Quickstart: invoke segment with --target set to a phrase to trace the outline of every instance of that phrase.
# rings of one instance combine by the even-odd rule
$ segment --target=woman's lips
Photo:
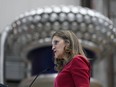
[[[54,55],[56,52],[57,51],[54,51]]]

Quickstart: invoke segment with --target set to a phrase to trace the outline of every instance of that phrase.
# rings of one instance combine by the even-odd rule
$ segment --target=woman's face
[[[55,58],[63,58],[64,54],[64,47],[66,46],[65,41],[61,38],[57,36],[54,36],[52,40],[52,49],[54,53]]]

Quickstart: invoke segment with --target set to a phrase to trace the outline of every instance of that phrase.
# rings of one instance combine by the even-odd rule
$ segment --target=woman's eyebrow
[[[55,45],[60,41],[56,40],[55,40],[51,43]]]

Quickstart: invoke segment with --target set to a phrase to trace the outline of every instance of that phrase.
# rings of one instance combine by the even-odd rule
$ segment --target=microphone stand
[[[29,86],[29,87],[33,87],[32,86],[37,78],[40,74],[49,70],[51,69],[49,68],[48,68],[44,70],[37,75],[34,79]]]

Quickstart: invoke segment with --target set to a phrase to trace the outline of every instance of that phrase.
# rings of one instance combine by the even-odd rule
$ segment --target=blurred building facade
[[[2,72],[2,66],[0,66],[1,71],[0,73],[0,77],[3,77],[0,82],[5,82],[5,84],[7,84],[11,87],[22,86],[20,87],[26,86],[30,84],[34,77],[47,67],[48,64],[52,69],[49,71],[42,73],[35,84],[35,87],[38,85],[43,85],[43,87],[49,86],[50,87],[52,86],[53,79],[55,78],[56,74],[56,73],[53,69],[53,62],[52,55],[50,39],[49,40],[50,35],[54,32],[53,30],[61,29],[59,26],[62,26],[62,29],[67,29],[68,28],[69,29],[70,22],[72,27],[71,29],[76,32],[77,32],[77,35],[81,38],[83,46],[88,57],[92,59],[91,63],[92,65],[92,77],[91,82],[95,83],[90,85],[92,86],[90,87],[115,87],[116,85],[116,63],[115,65],[116,57],[116,53],[115,55],[116,47],[116,29],[114,28],[116,23],[116,14],[115,7],[116,1],[114,0],[71,0],[73,1],[67,0],[61,0],[63,1],[55,0],[46,1],[36,0],[32,0],[28,1],[26,0],[14,1],[16,0],[11,1],[3,0],[5,1],[0,1],[0,8],[1,14],[0,19],[0,26],[1,38],[0,42],[1,47],[0,49],[5,48],[4,52],[4,56],[2,50],[1,50],[0,55],[1,59],[3,57],[5,61],[4,63],[1,60],[1,64],[4,64],[5,67],[3,73]],[[97,26],[96,25],[96,30],[102,29],[100,32],[96,33],[92,23],[89,17],[95,16],[96,15],[98,21],[100,19],[99,23],[102,24]],[[3,36],[3,32],[7,32],[7,30],[9,30],[8,34],[10,39],[6,39],[7,43],[3,43],[3,41],[5,34]],[[114,24],[110,26],[106,24],[110,24],[111,21],[103,16],[104,15],[111,19]],[[96,38],[101,37],[97,35],[102,35],[103,33],[102,39],[100,39],[98,43],[93,40],[97,40]],[[81,13],[75,17],[79,18],[76,20],[73,15],[77,13]],[[100,26],[105,23],[101,19],[103,18],[104,19],[106,23],[104,24],[108,27]],[[27,38],[25,38],[25,34],[29,38],[29,42],[25,42]],[[37,21],[42,19],[42,22],[37,25],[36,23]],[[94,34],[93,37],[94,38],[92,41],[89,34]],[[96,43],[97,47],[92,43],[87,42],[87,41],[94,42]],[[66,18],[67,21],[63,21],[65,20],[66,13],[67,14],[69,18]],[[57,18],[58,18],[60,18],[60,22],[56,22]],[[78,6],[87,7],[87,8],[79,8]],[[35,29],[35,24],[40,30]],[[46,20],[49,16],[50,22]],[[96,19],[92,19],[94,20],[92,21],[96,23]],[[77,30],[79,25],[81,30]],[[90,12],[86,11],[89,7],[91,10],[88,9]],[[77,8],[80,10],[76,12],[75,12]],[[84,20],[86,21],[83,21],[83,14],[85,18]],[[72,12],[71,15],[69,10],[73,11]],[[32,16],[35,17],[36,20],[33,19]],[[63,6],[59,8],[60,5],[64,5]],[[11,25],[10,28],[5,26],[8,26]],[[87,30],[84,28],[88,26]],[[105,30],[105,28],[108,28],[109,30]],[[84,38],[82,34],[86,35],[85,36]],[[20,24],[18,26],[18,28],[16,24]],[[21,29],[25,29],[22,32]],[[38,34],[39,31],[42,34]],[[107,39],[102,42],[103,39]],[[83,40],[88,40],[84,42],[83,41]],[[19,17],[17,18],[15,20],[15,17]],[[54,26],[50,25],[52,23]],[[31,34],[33,37],[29,36]],[[67,7],[65,6],[70,6],[71,7]],[[59,13],[60,13],[60,17],[59,17]],[[36,14],[40,14],[39,16]],[[28,23],[28,21],[32,21],[30,22]],[[32,24],[30,23],[34,21]],[[38,42],[37,38],[39,38]],[[42,38],[46,38],[44,39],[40,39]],[[108,44],[104,43],[108,42]],[[50,6],[55,5],[52,7]],[[14,33],[14,35],[11,34]],[[24,44],[27,43],[29,44]],[[104,53],[99,53],[102,52]]]

